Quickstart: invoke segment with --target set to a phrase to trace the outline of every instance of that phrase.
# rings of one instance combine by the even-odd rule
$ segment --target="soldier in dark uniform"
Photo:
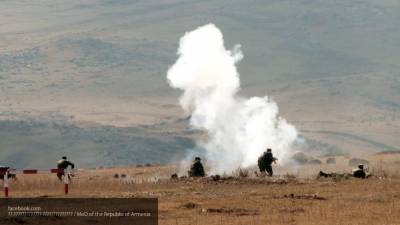
[[[66,174],[65,173],[64,171],[68,168],[69,165],[71,168],[72,169],[74,169],[75,165],[69,161],[68,161],[66,156],[63,156],[62,159],[57,162],[57,170],[58,168],[57,176],[59,180],[62,180],[62,176]]]
[[[353,177],[365,179],[367,177],[366,173],[364,169],[364,165],[360,164],[357,169],[355,169],[352,171]]]
[[[269,147],[266,152],[264,152],[262,156],[260,156],[258,160],[258,164],[260,172],[267,172],[269,176],[272,176],[273,174],[272,163],[276,161],[277,159],[274,157],[273,156],[272,151]]]
[[[205,173],[203,165],[202,165],[200,157],[196,157],[192,165],[191,166],[189,173],[189,177],[204,177],[205,175]]]

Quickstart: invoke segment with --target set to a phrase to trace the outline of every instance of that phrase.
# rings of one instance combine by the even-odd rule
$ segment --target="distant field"
[[[271,178],[257,177],[250,171],[248,177],[239,177],[236,173],[228,174],[219,181],[214,181],[210,178],[194,179],[183,178],[178,180],[170,180],[170,175],[180,170],[175,166],[149,166],[118,168],[92,169],[79,170],[71,185],[69,197],[120,197],[124,198],[143,197],[154,197],[159,198],[159,224],[211,224],[327,224],[400,224],[400,173],[400,154],[385,154],[383,155],[372,155],[367,159],[371,161],[370,170],[375,176],[367,180],[353,179],[334,179],[328,178],[316,179],[316,171],[322,169],[332,171],[350,171],[345,159],[340,159],[337,165],[325,165],[296,167],[297,174],[291,173],[294,168],[277,168],[278,176]],[[62,184],[52,175],[28,175],[20,176],[18,181],[11,185],[11,197],[64,197]],[[116,173],[120,177],[123,173],[126,178],[115,178]]]
[[[207,23],[213,23],[221,29],[228,50],[238,43],[242,45],[244,59],[237,65],[241,81],[240,94],[248,97],[269,95],[278,103],[281,115],[297,128],[310,147],[323,152],[330,151],[357,153],[400,150],[400,77],[399,18],[400,4],[394,0],[334,1],[319,0],[313,1],[288,0],[284,1],[267,0],[261,1],[221,0],[217,1],[181,0],[118,0],[56,1],[48,0],[34,1],[2,0],[0,10],[0,135],[0,164],[11,162],[24,166],[47,166],[42,162],[32,162],[30,155],[47,153],[57,155],[67,148],[73,155],[79,148],[79,159],[87,166],[97,163],[119,166],[137,162],[135,158],[128,158],[129,154],[138,154],[138,147],[160,153],[159,143],[168,145],[179,154],[192,147],[185,143],[174,143],[173,136],[186,136],[187,121],[179,122],[186,118],[178,103],[179,92],[169,87],[166,77],[167,70],[175,61],[180,37],[186,32]],[[58,135],[57,131],[43,129],[38,136],[36,124],[29,124],[31,120],[47,123],[66,124],[63,135]],[[147,124],[142,134],[148,138],[152,125],[156,131],[156,140],[130,139],[131,131],[119,127],[134,129]],[[33,135],[27,139],[25,134],[13,133],[19,128],[3,125],[10,120],[25,123],[27,131],[32,125]],[[73,136],[88,127],[98,127],[77,137]],[[112,163],[96,157],[105,153]],[[112,137],[99,144],[95,139],[105,137]],[[158,154],[143,153],[148,158]],[[104,132],[104,126],[110,126],[108,130]],[[23,140],[16,144],[12,140]],[[159,162],[164,163],[162,154]],[[158,140],[160,136],[168,140]]]

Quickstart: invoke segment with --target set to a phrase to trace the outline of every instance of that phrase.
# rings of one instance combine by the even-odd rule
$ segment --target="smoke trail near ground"
[[[243,57],[239,44],[231,50],[225,50],[223,36],[220,30],[214,24],[208,24],[185,34],[180,40],[180,45],[178,51],[179,58],[167,73],[167,78],[171,87],[180,89],[184,92],[180,99],[180,103],[185,112],[191,115],[190,124],[193,128],[205,131],[209,138],[199,143],[207,152],[207,157],[213,173],[231,172],[239,167],[247,167],[256,164],[258,158],[266,148],[270,147],[281,162],[288,158],[292,143],[297,139],[297,132],[295,127],[286,122],[286,120],[278,116],[278,105],[268,97],[253,97],[249,99],[238,96],[240,85],[239,75],[235,66]]]

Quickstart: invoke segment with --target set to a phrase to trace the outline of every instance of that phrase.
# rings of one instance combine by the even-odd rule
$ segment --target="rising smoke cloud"
[[[256,164],[258,158],[267,147],[272,148],[274,153],[278,158],[280,162],[285,162],[291,150],[291,146],[297,137],[297,130],[284,119],[278,116],[278,106],[270,97],[253,97],[248,99],[238,96],[238,91],[240,87],[240,79],[235,65],[244,57],[238,44],[231,50],[225,50],[223,36],[220,30],[214,24],[208,24],[185,34],[180,40],[180,45],[177,53],[179,57],[175,63],[168,71],[167,78],[171,87],[184,91],[180,99],[180,104],[186,113],[191,115],[190,124],[192,128],[206,132],[208,136],[206,140],[198,143],[206,150],[206,156],[211,168],[211,173],[231,172],[239,167],[248,167]]]

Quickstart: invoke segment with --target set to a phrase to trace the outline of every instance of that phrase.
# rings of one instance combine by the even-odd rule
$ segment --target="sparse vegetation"
[[[177,172],[177,168],[170,166],[159,167],[155,166],[147,167],[109,168],[98,170],[80,170],[71,185],[69,197],[154,197],[159,198],[160,224],[164,225],[189,224],[229,225],[242,224],[262,225],[267,224],[324,224],[328,225],[345,224],[400,224],[400,208],[398,191],[400,188],[399,165],[393,163],[400,157],[397,155],[371,162],[370,172],[376,173],[376,176],[364,180],[347,177],[339,177],[316,179],[310,178],[300,178],[298,174],[286,173],[282,176],[266,177],[252,177],[248,176],[251,170],[238,169],[235,176],[219,176],[217,180],[211,177],[194,179],[188,178],[170,180],[171,175]],[[18,181],[11,185],[11,197],[64,197],[62,185],[53,174],[42,174],[40,175],[21,175]],[[319,165],[307,165],[300,170],[318,169]],[[336,163],[348,163],[345,159]],[[114,174],[119,174],[118,179],[114,178]],[[126,178],[121,178],[121,174],[126,174]]]
[[[284,179],[288,181],[289,182],[293,182],[297,181],[297,176],[292,174],[285,174],[284,177]]]
[[[246,168],[238,168],[233,174],[234,177],[238,177],[243,178],[249,177],[250,173],[250,170]]]
[[[27,1],[10,0],[1,2],[0,73],[1,88],[0,111],[0,163],[19,168],[48,168],[65,152],[80,168],[97,167],[102,169],[79,171],[72,184],[69,197],[159,197],[160,225],[243,225],[293,224],[321,225],[358,225],[363,224],[400,225],[400,141],[399,137],[400,117],[400,53],[399,4],[397,0],[333,1],[240,1],[184,1],[180,0],[152,1],[104,0],[76,1]],[[176,51],[179,36],[190,28],[207,22],[215,23],[223,29],[228,48],[241,42],[246,59],[239,71],[243,76],[241,92],[246,96],[267,96],[277,100],[280,114],[296,126],[301,136],[298,148],[308,154],[321,156],[323,164],[310,164],[311,158],[301,158],[289,169],[274,165],[275,177],[253,176],[252,170],[245,169],[205,178],[181,177],[175,167],[154,165],[186,158],[187,149],[196,150],[194,140],[206,140],[205,135],[188,127],[190,117],[183,118],[177,99],[177,93],[171,89],[165,79],[165,74],[177,56]],[[18,175],[18,181],[11,183],[11,197],[64,197],[61,184],[54,175]],[[318,171],[347,172],[360,163],[369,165],[370,179],[360,180],[342,176],[314,179]],[[366,158],[370,163],[357,161],[349,164],[350,157],[362,157],[378,152],[375,159]],[[325,162],[325,157],[336,157],[335,163]],[[109,168],[117,165],[122,166],[139,164],[128,168]]]

